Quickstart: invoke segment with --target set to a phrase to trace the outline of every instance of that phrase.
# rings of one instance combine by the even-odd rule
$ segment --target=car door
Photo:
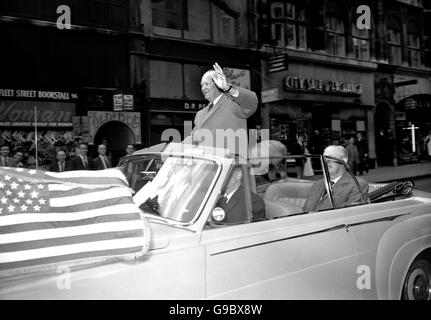
[[[344,215],[340,212],[334,215],[335,209],[322,212],[308,213],[265,220],[206,228],[202,232],[201,244],[205,247],[206,281],[206,298],[225,299],[359,299],[360,295],[356,287],[358,258],[354,248],[352,238],[347,232]],[[251,208],[250,197],[246,197],[245,207]]]

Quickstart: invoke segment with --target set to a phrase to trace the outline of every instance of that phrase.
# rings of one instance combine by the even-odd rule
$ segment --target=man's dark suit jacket
[[[48,168],[49,171],[54,172],[59,172],[59,168],[58,161],[54,161]],[[69,165],[68,161],[65,161],[65,164],[64,171],[69,171],[70,163]]]
[[[345,172],[343,175],[332,188],[333,192],[335,209],[349,206],[355,203],[362,203],[361,195],[354,181],[349,173]],[[315,211],[330,209],[331,207],[329,198],[327,194],[321,198],[325,191],[324,180],[319,180],[314,183],[310,191],[310,193],[303,208],[304,212]],[[365,197],[365,200],[368,200],[368,193],[369,187],[367,182],[361,178],[357,178],[357,180]]]
[[[222,223],[232,223],[245,222],[249,220],[246,208],[246,203],[244,187],[240,186],[231,197],[227,203],[223,202],[221,198],[218,203],[217,207],[218,206],[224,209],[226,216]],[[252,193],[252,212],[253,220],[265,219],[265,204],[263,199],[256,194]]]
[[[106,168],[103,166],[102,159],[99,157],[101,156],[97,156],[97,157],[93,159],[93,169],[98,170],[102,170]],[[110,157],[107,156],[107,160],[108,162],[107,164],[108,168],[112,167]]]
[[[70,160],[69,167],[70,170],[92,170],[93,168],[93,161],[91,157],[87,156],[88,167],[86,168],[85,168],[80,156],[76,156]]]

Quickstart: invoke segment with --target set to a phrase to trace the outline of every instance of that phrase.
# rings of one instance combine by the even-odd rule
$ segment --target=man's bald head
[[[206,100],[210,102],[213,102],[222,92],[215,84],[212,77],[216,75],[216,72],[213,70],[207,70],[203,75],[201,79],[201,90]]]

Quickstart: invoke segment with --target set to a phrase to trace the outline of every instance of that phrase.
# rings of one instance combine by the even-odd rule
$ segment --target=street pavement
[[[425,179],[429,178],[431,181],[431,162],[427,161],[428,162],[423,162],[411,164],[396,166],[397,167],[391,166],[380,167],[375,169],[371,169],[367,175],[367,173],[360,176],[362,178],[370,182],[388,182],[396,180],[400,181],[405,180]]]

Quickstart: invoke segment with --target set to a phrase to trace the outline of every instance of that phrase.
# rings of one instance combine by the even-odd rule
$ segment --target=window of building
[[[356,27],[356,23],[352,23],[352,27],[353,53],[355,58],[365,60],[369,60],[370,55],[369,34],[369,30],[365,29],[361,30]]]
[[[340,17],[333,15],[327,16],[326,22],[327,44],[327,50],[329,54],[340,56],[344,56],[346,52],[345,49],[345,33],[344,22]]]
[[[237,45],[237,19],[210,0],[152,0],[152,12],[153,30],[156,35],[201,41],[213,42],[221,44],[232,45]]]
[[[213,32],[212,34],[214,43],[229,45],[237,45],[237,18],[233,17],[213,3],[211,6],[212,16],[212,28]]]
[[[393,64],[400,65],[402,60],[401,53],[401,25],[396,18],[391,16],[392,17],[388,17],[387,28],[388,36],[387,41],[389,48],[389,63]]]
[[[417,24],[413,22],[409,22],[407,26],[407,36],[408,56],[408,60],[409,66],[413,66],[416,67],[421,65],[421,51],[420,34],[420,30]]]
[[[289,1],[277,2],[272,3],[270,8],[271,14],[270,20],[271,22],[271,37],[275,45],[282,47],[287,47],[303,49],[307,49],[307,21],[305,11],[299,4]]]
[[[202,75],[208,68],[203,66],[191,64],[183,64],[175,62],[171,62],[156,60],[150,60],[150,97],[155,98],[180,99],[199,100],[203,100],[204,98],[201,91],[200,82]]]

